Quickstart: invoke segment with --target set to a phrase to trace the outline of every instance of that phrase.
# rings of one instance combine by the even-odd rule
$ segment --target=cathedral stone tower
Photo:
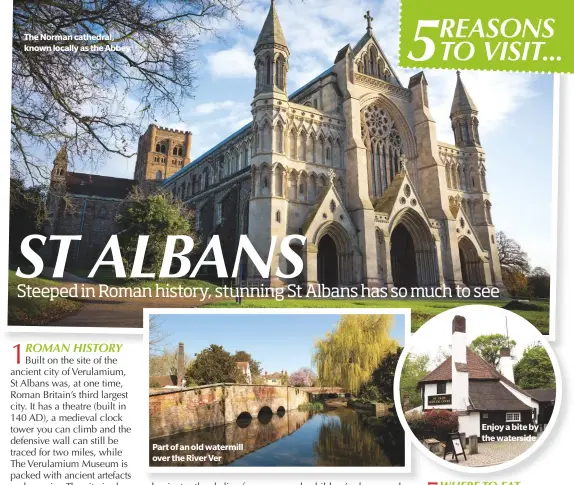
[[[66,175],[68,171],[69,160],[68,159],[67,146],[64,144],[57,153],[54,161],[50,179],[52,187],[61,184],[65,181]]]
[[[284,144],[289,104],[287,93],[287,78],[289,51],[275,7],[273,0],[254,49],[256,77],[255,95],[252,104],[253,123],[252,168],[252,187],[249,205],[249,238],[264,260],[267,260],[272,237],[276,235],[278,244],[288,234],[287,227],[288,218],[287,183],[283,168],[288,167],[289,163],[286,157]],[[280,254],[277,244],[271,267],[271,284],[276,285],[282,284],[275,274],[278,267],[287,272],[286,263]],[[249,266],[247,270],[250,277],[257,278],[258,274],[253,266]]]
[[[192,132],[160,127],[152,123],[143,135],[139,138],[137,158],[134,173],[134,178],[138,185],[145,191],[149,191],[191,162],[190,157],[192,138]]]
[[[255,46],[254,51],[255,56],[256,82],[255,96],[264,93],[275,93],[286,96],[287,92],[287,76],[289,51],[275,7],[274,0],[272,0],[270,8],[262,29]]]
[[[460,148],[469,147],[481,147],[478,131],[478,111],[472,99],[466,89],[461,79],[460,71],[457,71],[457,82],[451,110],[450,117],[455,138],[455,145]]]
[[[451,211],[458,220],[458,226],[466,219],[469,224],[473,226],[482,247],[488,252],[489,260],[488,264],[479,262],[470,247],[466,248],[464,243],[459,244],[460,279],[478,284],[494,285],[505,291],[502,279],[495,230],[492,219],[490,198],[486,184],[486,162],[484,150],[481,145],[478,128],[479,124],[477,108],[462,80],[460,71],[457,71],[457,80],[450,115],[456,146],[460,151],[459,164],[447,174],[451,186],[461,192],[451,200]],[[459,233],[469,231],[464,227],[458,227]]]

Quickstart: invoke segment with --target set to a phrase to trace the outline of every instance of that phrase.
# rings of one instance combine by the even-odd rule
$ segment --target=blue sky
[[[242,349],[248,352],[257,360],[261,362],[263,370],[270,373],[285,370],[291,373],[302,367],[312,367],[312,356],[315,340],[323,338],[325,333],[333,330],[341,315],[332,314],[328,315],[314,314],[307,315],[251,314],[188,314],[184,315],[162,315],[158,317],[162,331],[170,335],[165,344],[169,348],[175,348],[179,342],[183,342],[187,354],[192,356],[212,344],[222,345],[230,354]],[[391,335],[403,347],[405,323],[403,315],[395,315]]]
[[[484,72],[465,72],[461,65],[463,80],[479,109],[481,139],[487,156],[487,184],[492,197],[494,222],[497,228],[518,241],[530,256],[532,265],[540,265],[549,269],[552,255],[551,245],[552,115],[553,81],[552,76],[520,73]],[[227,23],[219,26],[219,38],[205,37],[197,51],[197,88],[195,98],[187,101],[183,107],[183,120],[167,118],[156,120],[160,125],[191,130],[193,134],[192,160],[251,120],[250,107],[254,89],[253,48],[269,7],[269,1],[247,1],[240,12],[241,25]],[[397,64],[399,0],[376,1],[318,0],[276,0],[277,9],[291,54],[288,76],[288,90],[292,92],[332,65],[337,51],[348,43],[355,45],[365,32],[366,22],[363,17],[366,10],[372,11],[374,33],[404,85],[416,71],[400,69]],[[439,141],[453,142],[449,115],[456,79],[454,71],[427,70],[430,107],[436,122]],[[111,158],[96,171],[101,174],[129,178],[133,176],[134,160]]]

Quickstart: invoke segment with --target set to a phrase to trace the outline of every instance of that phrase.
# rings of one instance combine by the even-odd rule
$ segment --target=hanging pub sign
[[[461,438],[459,432],[455,433],[449,433],[448,441],[447,441],[443,458],[445,460],[448,454],[452,454],[451,458],[455,458],[457,462],[459,461],[458,456],[463,455],[466,462],[466,456]]]
[[[451,405],[452,403],[452,395],[450,394],[443,394],[439,395],[436,395],[428,396],[428,404],[429,406],[438,405]]]

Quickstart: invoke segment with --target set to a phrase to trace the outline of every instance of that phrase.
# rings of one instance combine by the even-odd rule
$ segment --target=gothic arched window
[[[285,60],[283,56],[279,55],[275,62],[275,84],[278,88],[283,90],[285,86]]]
[[[402,141],[398,130],[393,120],[380,106],[370,105],[364,111],[364,124],[362,128],[363,139],[367,150],[367,158],[369,165],[370,196],[377,197],[383,195],[395,176],[400,170],[400,158],[402,154]]]
[[[249,159],[247,143],[244,148],[243,163],[243,168],[247,167],[249,164]]]
[[[275,150],[276,152],[283,153],[283,126],[281,122],[279,122],[275,127],[275,139],[276,143]]]
[[[295,129],[292,129],[290,133],[289,141],[290,149],[290,158],[294,160],[297,158],[297,135],[295,131]]]
[[[271,58],[269,57],[267,57],[266,62],[266,84],[269,85],[271,84],[272,69],[272,65]]]

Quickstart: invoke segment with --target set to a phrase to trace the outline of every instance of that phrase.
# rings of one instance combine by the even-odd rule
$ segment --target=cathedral
[[[423,71],[411,77],[407,87],[401,83],[373,33],[372,17],[366,12],[367,31],[355,46],[346,45],[336,53],[333,65],[295,92],[288,93],[289,49],[273,0],[254,49],[255,87],[251,106],[254,120],[194,160],[190,161],[191,133],[165,129],[152,125],[140,140],[133,184],[158,186],[185,201],[195,210],[195,227],[204,242],[219,234],[228,267],[232,267],[240,234],[246,234],[265,260],[273,237],[300,234],[306,237],[306,245],[292,247],[304,260],[303,274],[291,281],[274,276],[265,283],[276,286],[296,282],[309,286],[321,283],[328,286],[429,287],[437,286],[498,287],[504,291],[486,178],[486,161],[479,135],[478,111],[458,72],[450,118],[456,144],[439,142],[428,102],[428,86]],[[290,272],[290,264],[277,250],[272,260],[271,276],[279,266],[285,274]],[[262,278],[247,261],[241,273],[242,280],[256,281]]]

